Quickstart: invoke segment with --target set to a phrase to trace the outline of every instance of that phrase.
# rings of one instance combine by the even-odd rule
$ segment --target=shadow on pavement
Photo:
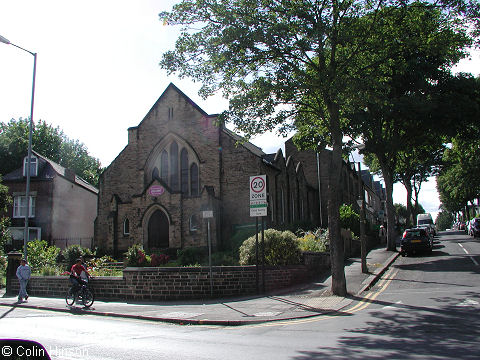
[[[377,320],[372,320],[371,324],[360,328],[349,330],[339,341],[335,347],[318,347],[318,350],[299,352],[293,359],[299,360],[316,359],[337,359],[341,360],[360,359],[383,359],[387,358],[396,359],[424,358],[435,359],[478,359],[479,350],[478,341],[480,337],[480,313],[473,308],[466,306],[462,307],[451,305],[453,299],[447,297],[436,300],[446,304],[438,310],[425,307],[412,306],[374,300],[375,304],[394,307],[395,311],[377,311],[369,313]],[[471,292],[465,293],[465,297],[478,298],[478,293]]]

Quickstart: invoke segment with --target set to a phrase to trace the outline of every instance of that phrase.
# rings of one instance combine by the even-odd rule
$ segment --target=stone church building
[[[95,224],[95,246],[120,255],[133,244],[140,243],[147,249],[201,247],[207,245],[207,222],[210,223],[210,236],[214,248],[221,248],[239,227],[248,226],[255,222],[255,218],[250,217],[249,200],[249,178],[254,175],[267,175],[268,215],[265,219],[267,226],[287,224],[299,221],[308,221],[318,224],[319,214],[319,203],[318,186],[307,181],[302,163],[284,155],[280,149],[274,154],[266,154],[258,147],[248,142],[240,143],[241,138],[223,126],[217,126],[217,116],[205,112],[174,85],[170,84],[137,127],[128,128],[128,144],[100,176],[98,200],[98,214]],[[207,209],[213,211],[213,218],[205,220],[202,216]],[[316,171],[316,163],[309,166],[309,173]]]

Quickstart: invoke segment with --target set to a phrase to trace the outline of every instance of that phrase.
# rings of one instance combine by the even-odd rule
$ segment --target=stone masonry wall
[[[123,277],[100,277],[90,280],[97,300],[122,300],[126,301],[139,300],[157,301],[162,300],[197,299],[210,298],[210,289],[209,267],[189,268],[129,268],[125,269]],[[256,294],[256,266],[231,266],[229,267],[213,267],[213,297],[217,298],[224,297],[239,296]],[[319,272],[314,269],[302,265],[298,266],[278,267],[265,267],[265,288],[267,292],[277,290],[308,281]],[[64,297],[67,290],[71,285],[67,276],[32,276],[27,288],[30,296]],[[14,294],[18,293],[18,281],[11,281],[12,285],[8,292]],[[262,272],[259,267],[259,284],[262,285]]]

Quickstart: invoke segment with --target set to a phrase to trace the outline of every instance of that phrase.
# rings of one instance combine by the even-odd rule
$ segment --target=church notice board
[[[256,217],[267,216],[267,203],[266,180],[266,175],[257,175],[250,177],[250,217]]]

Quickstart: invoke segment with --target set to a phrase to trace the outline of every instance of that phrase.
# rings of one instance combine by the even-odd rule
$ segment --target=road
[[[480,355],[480,265],[480,241],[459,233],[444,233],[436,240],[433,254],[399,258],[370,291],[364,293],[340,314],[293,321],[237,327],[199,326],[184,326],[136,320],[116,319],[87,315],[77,315],[16,308],[0,307],[0,338],[24,338],[38,341],[44,345],[53,359],[254,359],[440,359],[478,359]]]

